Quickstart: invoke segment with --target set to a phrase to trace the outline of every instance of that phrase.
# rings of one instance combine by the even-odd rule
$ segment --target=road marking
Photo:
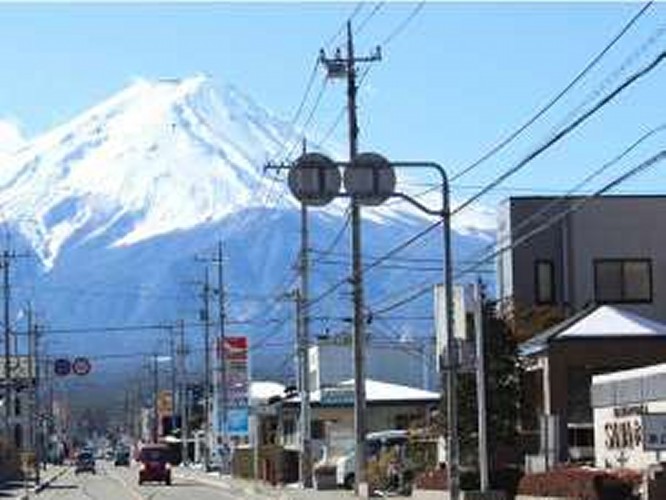
[[[125,488],[132,494],[134,499],[139,500],[144,500],[144,497],[125,481],[120,475],[115,473],[115,471],[111,472],[107,470],[108,476],[112,478],[121,483],[121,485]]]

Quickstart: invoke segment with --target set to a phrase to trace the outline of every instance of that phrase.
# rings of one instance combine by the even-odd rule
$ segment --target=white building
[[[421,389],[436,390],[438,386],[436,372],[436,357],[434,351],[434,343],[412,340],[384,342],[375,340],[367,345],[365,361],[367,378]],[[353,359],[351,343],[345,337],[332,337],[318,340],[316,344],[309,348],[310,391],[315,391],[323,387],[333,386],[353,377]]]
[[[666,363],[622,371],[592,377],[592,399],[594,426],[595,462],[596,467],[613,468],[626,468],[645,470],[650,466],[666,459],[666,449]]]

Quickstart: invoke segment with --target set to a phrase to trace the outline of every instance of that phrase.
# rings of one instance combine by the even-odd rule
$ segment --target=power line
[[[613,91],[569,125],[556,134],[544,144],[533,151],[517,164],[507,170],[457,207],[452,211],[451,215],[458,213],[470,205],[523,168],[530,162],[535,159],[548,149],[565,137],[606,105],[611,102],[626,89],[641,78],[645,76],[655,69],[666,57],[666,51],[662,51],[651,63],[627,79]]]
[[[568,93],[610,50],[629,30],[648,9],[653,2],[649,1],[627,22],[621,30],[576,76],[571,82],[534,115],[515,131],[471,164],[452,176],[450,180],[453,181],[465,175],[470,172],[503,149],[548,111]]]
[[[384,39],[381,44],[382,46],[386,46],[390,44],[395,38],[401,34],[412,21],[425,5],[425,0],[421,0],[413,9],[408,16],[387,35]]]
[[[354,35],[358,35],[362,31],[364,30],[366,26],[369,22],[379,11],[383,7],[385,2],[378,2],[374,7],[372,11],[359,23],[354,31]]]
[[[666,150],[662,150],[657,154],[608,183],[603,187],[590,196],[582,197],[568,209],[563,211],[529,232],[523,235],[510,244],[496,250],[478,261],[474,264],[456,273],[455,278],[458,279],[463,276],[475,272],[477,268],[489,262],[498,256],[507,251],[517,247],[564,218],[567,215],[578,210],[591,201],[602,196],[609,191],[638,174],[652,167],[666,158]],[[375,314],[380,315],[399,308],[417,299],[431,291],[433,284],[431,283],[417,289],[408,296],[383,308],[372,311]]]
[[[523,220],[515,227],[510,228],[512,233],[518,233],[523,227],[528,227],[531,223],[548,214],[560,204],[565,203],[577,192],[596,178],[623,159],[646,140],[666,129],[666,123],[665,123],[651,129],[640,137],[617,155],[613,158],[596,169],[561,196],[557,197]],[[497,246],[502,242],[498,241],[493,244],[488,246],[476,255],[491,251]]]

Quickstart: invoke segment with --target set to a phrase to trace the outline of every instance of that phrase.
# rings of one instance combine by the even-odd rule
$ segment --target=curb
[[[70,470],[68,467],[64,467],[59,471],[54,473],[47,479],[43,481],[38,485],[33,487],[31,490],[31,494],[38,494],[47,487],[65,474]],[[28,500],[30,496],[30,493],[26,494],[25,493],[20,496],[16,497],[21,500]]]

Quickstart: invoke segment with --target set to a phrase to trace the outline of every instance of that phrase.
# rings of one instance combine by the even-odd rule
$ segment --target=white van
[[[366,434],[366,456],[369,458],[377,456],[382,450],[387,449],[396,445],[403,446],[409,441],[408,430],[386,430]],[[356,463],[355,450],[352,448],[349,452],[336,461],[336,483],[338,487],[343,487],[349,489],[353,488],[355,480],[355,471]]]

